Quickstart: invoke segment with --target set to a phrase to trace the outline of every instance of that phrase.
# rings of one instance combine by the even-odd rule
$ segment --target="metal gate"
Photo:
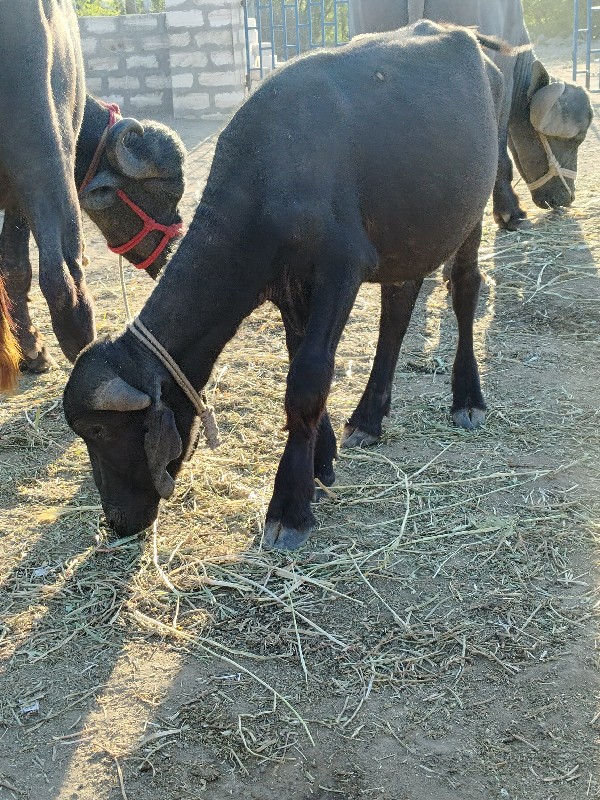
[[[600,91],[600,65],[598,71],[598,86],[591,89],[592,69],[592,57],[598,65],[598,58],[594,58],[600,54],[600,47],[594,47],[594,39],[600,35],[600,5],[594,4],[592,0],[574,0],[573,52],[573,80],[577,80],[578,75],[585,75],[586,89],[593,91]],[[584,50],[583,56],[584,68],[579,68],[580,57],[579,49],[582,45]],[[585,27],[580,27],[582,18],[585,14]],[[580,41],[580,37],[584,38],[583,45]]]
[[[243,0],[246,44],[247,88],[290,58],[313,48],[338,45],[348,41],[348,14],[349,0]]]

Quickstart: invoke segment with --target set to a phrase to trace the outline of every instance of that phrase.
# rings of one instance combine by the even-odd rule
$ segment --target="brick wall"
[[[217,117],[227,114],[243,100],[245,79],[245,54],[243,12],[240,0],[166,0],[166,17],[171,49],[171,76],[173,91],[173,108],[176,117]]]
[[[243,13],[240,0],[167,0],[165,13],[107,17],[83,17],[79,19],[88,91],[103,99],[119,103],[124,114],[136,116],[166,114],[181,118],[216,119],[228,117],[244,98],[245,72],[245,55]]]

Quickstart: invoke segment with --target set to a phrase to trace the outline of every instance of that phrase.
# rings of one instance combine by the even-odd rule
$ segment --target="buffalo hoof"
[[[312,528],[301,530],[284,526],[279,520],[270,520],[266,522],[263,540],[263,544],[267,549],[290,550],[297,549],[307,542],[312,532]]]
[[[494,216],[496,222],[500,229],[511,231],[519,231],[531,229],[532,225],[531,221],[524,216],[520,216],[515,217],[508,214],[499,214],[495,213]]]
[[[379,441],[379,437],[375,436],[350,425],[345,425],[341,440],[341,447],[345,449],[360,447],[362,448],[371,446],[375,444]]]
[[[467,430],[474,430],[482,426],[485,422],[485,412],[484,410],[473,408],[475,409],[462,409],[452,412],[452,418],[455,425]]]
[[[44,373],[57,366],[55,361],[48,351],[45,344],[40,351],[33,358],[25,354],[21,363],[21,370],[24,372],[29,372],[39,374]]]

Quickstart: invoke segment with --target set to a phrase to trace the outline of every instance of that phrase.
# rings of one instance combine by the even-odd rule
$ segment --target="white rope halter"
[[[544,185],[555,177],[559,177],[565,187],[571,196],[571,190],[566,182],[565,178],[570,178],[575,180],[577,176],[577,172],[569,169],[563,168],[553,153],[546,135],[536,130],[546,153],[549,169],[545,175],[533,182],[527,184],[530,191],[534,191]]]
[[[203,425],[205,439],[210,448],[214,449],[219,446],[219,432],[213,408],[206,405],[202,397],[193,387],[187,378],[168,352],[141,322],[136,316],[127,327],[165,367],[193,405]]]

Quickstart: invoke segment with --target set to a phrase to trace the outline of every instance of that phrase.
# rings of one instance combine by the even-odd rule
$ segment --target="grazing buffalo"
[[[484,55],[472,31],[422,21],[413,28],[362,38],[339,49],[317,51],[288,64],[268,79],[245,102],[219,137],[209,179],[190,228],[135,323],[117,338],[95,342],[79,356],[63,395],[67,423],[85,440],[108,523],[120,534],[134,534],[156,520],[160,499],[172,495],[175,476],[196,445],[201,399],[185,385],[185,375],[197,392],[206,384],[218,355],[245,317],[266,298],[281,309],[290,359],[285,405],[288,435],[267,514],[265,543],[280,548],[296,548],[308,539],[315,522],[311,507],[316,478],[327,486],[334,481],[335,438],[326,410],[337,346],[361,283],[380,282],[391,290],[404,281],[419,281],[452,257],[453,300],[460,333],[453,380],[453,420],[460,426],[482,419],[484,406],[473,348],[473,322],[480,282],[478,254],[484,208],[494,186],[498,156],[497,115],[502,93],[502,75]]]
[[[65,355],[73,361],[80,350],[95,337],[92,299],[86,287],[82,266],[83,255],[81,222],[74,179],[76,141],[82,119],[85,101],[84,80],[78,27],[72,0],[19,0],[19,2],[0,2],[0,177],[0,207],[10,210],[20,209],[27,219],[39,248],[39,278],[41,288],[49,307],[54,330]]]
[[[496,36],[515,47],[514,53],[498,52],[493,57],[504,76],[505,90],[500,126],[500,155],[498,177],[494,192],[494,216],[500,227],[518,230],[526,216],[512,187],[512,166],[506,147],[507,141],[519,172],[529,187],[534,202],[541,208],[553,208],[571,205],[574,199],[578,148],[584,139],[592,118],[592,109],[588,95],[582,87],[552,79],[539,61],[534,58],[524,20],[521,0],[350,0],[350,30],[354,35],[392,30],[414,21],[415,15],[436,21],[452,22],[460,25],[475,26],[484,34]]]
[[[75,178],[80,204],[104,234],[110,248],[121,253],[131,262],[155,278],[167,259],[173,238],[179,234],[182,221],[177,209],[184,187],[183,167],[184,147],[175,132],[157,122],[122,119],[116,106],[107,105],[88,95],[86,99],[82,125],[76,147]],[[4,227],[0,236],[0,265],[11,302],[22,356],[22,367],[34,372],[45,372],[53,363],[41,335],[32,322],[28,306],[32,275],[29,253],[30,231],[26,216],[18,207],[14,206],[6,211]]]

